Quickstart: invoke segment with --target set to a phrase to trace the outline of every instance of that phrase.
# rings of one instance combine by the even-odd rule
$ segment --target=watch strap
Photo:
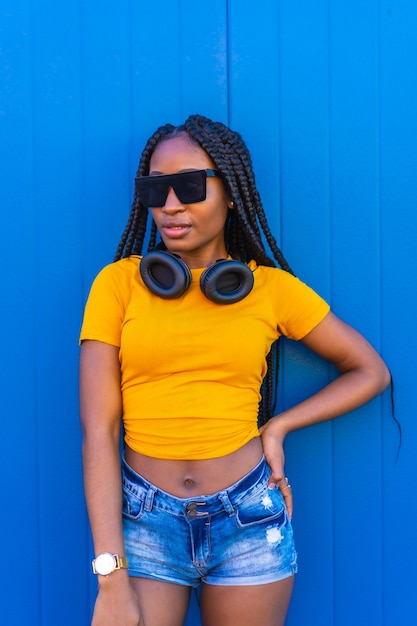
[[[116,554],[110,553],[100,553],[103,554],[107,554],[111,555],[114,559],[115,562],[114,569],[106,575],[109,575],[115,571],[121,569],[128,569],[128,561],[127,557]],[[99,554],[92,562],[92,568],[94,574],[100,574],[96,569],[96,561],[101,555]]]
[[[114,554],[113,556],[115,557],[116,561],[116,565],[115,569],[128,569],[128,561],[127,557]]]

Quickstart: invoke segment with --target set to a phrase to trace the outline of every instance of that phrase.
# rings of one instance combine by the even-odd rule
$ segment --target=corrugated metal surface
[[[414,395],[416,295],[417,167],[417,5],[410,0],[282,1],[214,0],[209,4],[178,0],[107,2],[3,0],[0,5],[1,248],[3,259],[2,304],[2,380],[1,528],[3,565],[0,575],[1,623],[7,626],[87,626],[96,586],[88,567],[91,547],[82,491],[77,390],[77,338],[84,301],[93,276],[112,256],[129,211],[136,162],[146,137],[163,121],[178,123],[195,111],[228,123],[243,134],[252,152],[257,176],[269,217],[286,255],[297,273],[330,300],[336,312],[367,335],[388,360],[396,383],[396,409],[403,426],[403,448],[396,464],[397,430],[391,418],[389,393],[351,415],[288,437],[287,463],[296,498],[295,526],[300,556],[300,571],[287,625],[293,626],[413,626],[417,621],[416,586],[416,404]],[[281,404],[291,404],[324,383],[332,375],[328,367],[295,345],[285,344]],[[194,602],[186,626],[199,625]]]

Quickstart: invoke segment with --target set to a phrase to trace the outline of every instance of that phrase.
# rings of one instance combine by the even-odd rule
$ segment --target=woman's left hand
[[[293,501],[292,490],[284,471],[285,457],[283,447],[284,438],[277,435],[274,426],[276,426],[279,418],[277,417],[268,421],[265,425],[260,428],[260,433],[265,457],[271,471],[271,475],[268,483],[269,489],[278,488],[282,493],[286,506],[289,519],[291,520],[293,512]]]

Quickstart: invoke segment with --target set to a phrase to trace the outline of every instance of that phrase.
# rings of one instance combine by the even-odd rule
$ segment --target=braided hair
[[[149,174],[151,158],[158,144],[179,135],[186,135],[190,142],[202,148],[213,162],[216,170],[220,172],[223,183],[233,203],[233,210],[229,211],[225,232],[225,241],[227,252],[231,257],[244,261],[254,260],[257,264],[274,267],[278,264],[285,271],[293,273],[282,254],[270,229],[267,220],[255,181],[250,153],[241,136],[223,124],[199,115],[190,115],[183,125],[175,127],[169,123],[160,127],[149,139],[142,153],[136,176],[144,176]],[[130,215],[115,256],[115,261],[133,254],[140,255],[147,239],[147,252],[154,250],[157,244],[157,230],[147,208],[141,202],[136,188]],[[273,415],[276,402],[279,364],[279,342],[275,341],[267,358],[267,373],[263,381],[261,393],[262,397],[259,407],[259,424],[264,424]],[[267,253],[264,241],[265,239],[272,255]]]

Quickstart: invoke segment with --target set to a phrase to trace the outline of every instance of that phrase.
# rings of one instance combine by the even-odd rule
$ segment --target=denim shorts
[[[148,578],[195,587],[202,582],[218,585],[254,585],[274,582],[293,575],[297,569],[297,559],[291,526],[281,493],[277,488],[269,490],[267,482],[271,471],[263,458],[256,467],[232,486],[209,496],[204,495],[185,499],[176,497],[158,488],[142,478],[123,459],[123,522],[125,546],[131,576]]]

